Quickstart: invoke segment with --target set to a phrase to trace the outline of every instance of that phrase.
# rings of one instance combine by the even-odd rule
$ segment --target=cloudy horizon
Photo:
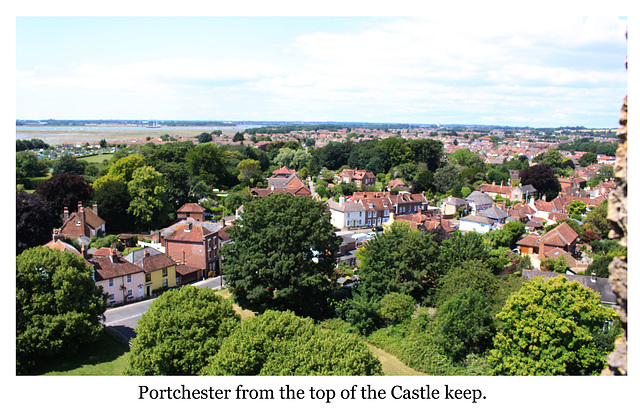
[[[616,128],[622,103],[627,91],[625,19],[608,17],[502,19],[484,17],[476,19],[434,19],[383,17],[17,17],[16,22],[16,118],[21,119],[123,119],[265,121],[316,121],[439,124],[474,124],[543,127],[579,126]]]

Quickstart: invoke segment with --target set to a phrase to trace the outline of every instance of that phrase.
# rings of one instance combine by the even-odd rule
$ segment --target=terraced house
[[[179,277],[176,270],[177,263],[166,254],[152,248],[147,247],[142,249],[134,251],[123,258],[136,265],[144,271],[145,281],[145,296],[151,296],[156,294],[160,291],[179,286]]]

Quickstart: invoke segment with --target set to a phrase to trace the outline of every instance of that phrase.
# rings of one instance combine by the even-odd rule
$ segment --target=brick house
[[[205,222],[205,209],[196,203],[186,203],[180,207],[177,211],[177,220],[183,220],[191,217],[195,220],[201,222]]]
[[[365,170],[351,169],[343,169],[341,173],[338,178],[340,182],[345,183],[349,183],[351,182],[355,183],[357,187],[361,187],[366,186],[375,185],[376,179],[375,175],[371,172]]]
[[[296,171],[285,166],[274,171],[271,177],[268,178],[268,189],[288,189],[293,190],[305,186],[301,178],[297,175]]]
[[[65,237],[70,238],[79,238],[82,236],[89,238],[92,236],[98,236],[100,232],[105,234],[105,221],[98,216],[98,210],[97,203],[94,203],[93,208],[89,207],[83,207],[82,203],[78,202],[78,208],[76,212],[70,214],[68,208],[64,206],[63,219],[63,223],[60,229],[60,233]]]
[[[365,226],[378,227],[389,220],[391,213],[394,213],[395,207],[388,193],[384,192],[354,192],[352,199],[355,201],[360,201],[365,211]]]
[[[178,263],[200,269],[206,274],[213,271],[218,275],[220,270],[218,253],[219,243],[217,233],[223,226],[217,223],[199,222],[190,218],[178,222],[167,228],[161,231],[161,243],[165,248],[165,253]]]
[[[416,213],[419,211],[426,214],[428,207],[428,202],[423,194],[400,193],[395,195],[391,194],[388,197],[394,209],[394,212],[398,217],[399,215]]]

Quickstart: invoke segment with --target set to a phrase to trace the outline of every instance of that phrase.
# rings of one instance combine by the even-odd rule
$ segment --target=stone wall
[[[620,127],[617,133],[619,144],[616,154],[615,176],[618,183],[617,187],[609,196],[607,217],[611,224],[611,230],[608,238],[619,239],[622,245],[627,246],[627,97],[625,97],[620,120]],[[609,267],[610,274],[609,281],[613,291],[617,297],[617,305],[616,309],[620,317],[625,334],[616,341],[616,349],[607,357],[608,367],[603,371],[603,375],[627,375],[627,261],[626,257],[616,257]]]

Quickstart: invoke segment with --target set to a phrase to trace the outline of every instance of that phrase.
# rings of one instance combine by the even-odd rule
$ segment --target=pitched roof
[[[165,240],[181,241],[190,242],[202,242],[205,237],[213,233],[213,232],[204,227],[196,225],[190,222],[188,223],[184,223],[179,225],[165,237]]]
[[[466,200],[471,203],[471,202],[476,204],[477,205],[490,205],[494,203],[493,199],[487,194],[479,191],[475,191],[473,192],[467,196]]]
[[[198,204],[196,203],[186,203],[180,207],[177,211],[178,212],[193,213],[200,213],[205,211],[205,209]]]
[[[109,279],[137,273],[143,273],[143,270],[139,267],[129,262],[117,255],[110,255],[112,256],[92,258],[90,261],[93,265],[95,269],[95,277],[96,281]]]
[[[336,202],[331,199],[329,199],[327,203],[330,209],[343,212],[352,212],[365,211],[365,207],[363,205],[360,201],[349,200],[345,201],[341,204],[340,202]]]
[[[146,256],[142,258],[135,263],[137,266],[141,268],[147,273],[160,270],[166,268],[177,265],[175,261],[173,260],[167,255],[163,253],[158,254]]]
[[[493,205],[493,206],[487,209],[485,209],[479,212],[477,212],[477,216],[481,216],[490,218],[498,220],[506,218],[509,215],[497,206]]]
[[[558,246],[559,247],[564,247],[572,243],[578,238],[578,234],[565,222],[556,227],[548,232],[542,236],[541,241],[543,243],[546,245]]]
[[[165,238],[170,235],[174,232],[181,226],[191,223],[193,227],[201,227],[206,229],[210,232],[216,232],[222,228],[221,224],[209,222],[202,222],[196,221],[192,218],[186,218],[188,219],[183,219],[162,230],[160,235]]]
[[[79,256],[83,256],[82,255],[76,248],[69,244],[58,239],[54,242],[53,240],[43,246],[50,248],[51,249],[56,249],[62,251],[67,251]]]
[[[470,215],[471,216],[466,216],[459,219],[461,221],[467,221],[484,224],[488,224],[491,225],[495,224],[495,221],[486,217]]]
[[[529,234],[529,235],[522,239],[517,242],[516,245],[520,246],[531,247],[536,247],[540,246],[540,236],[539,236],[535,234]]]

